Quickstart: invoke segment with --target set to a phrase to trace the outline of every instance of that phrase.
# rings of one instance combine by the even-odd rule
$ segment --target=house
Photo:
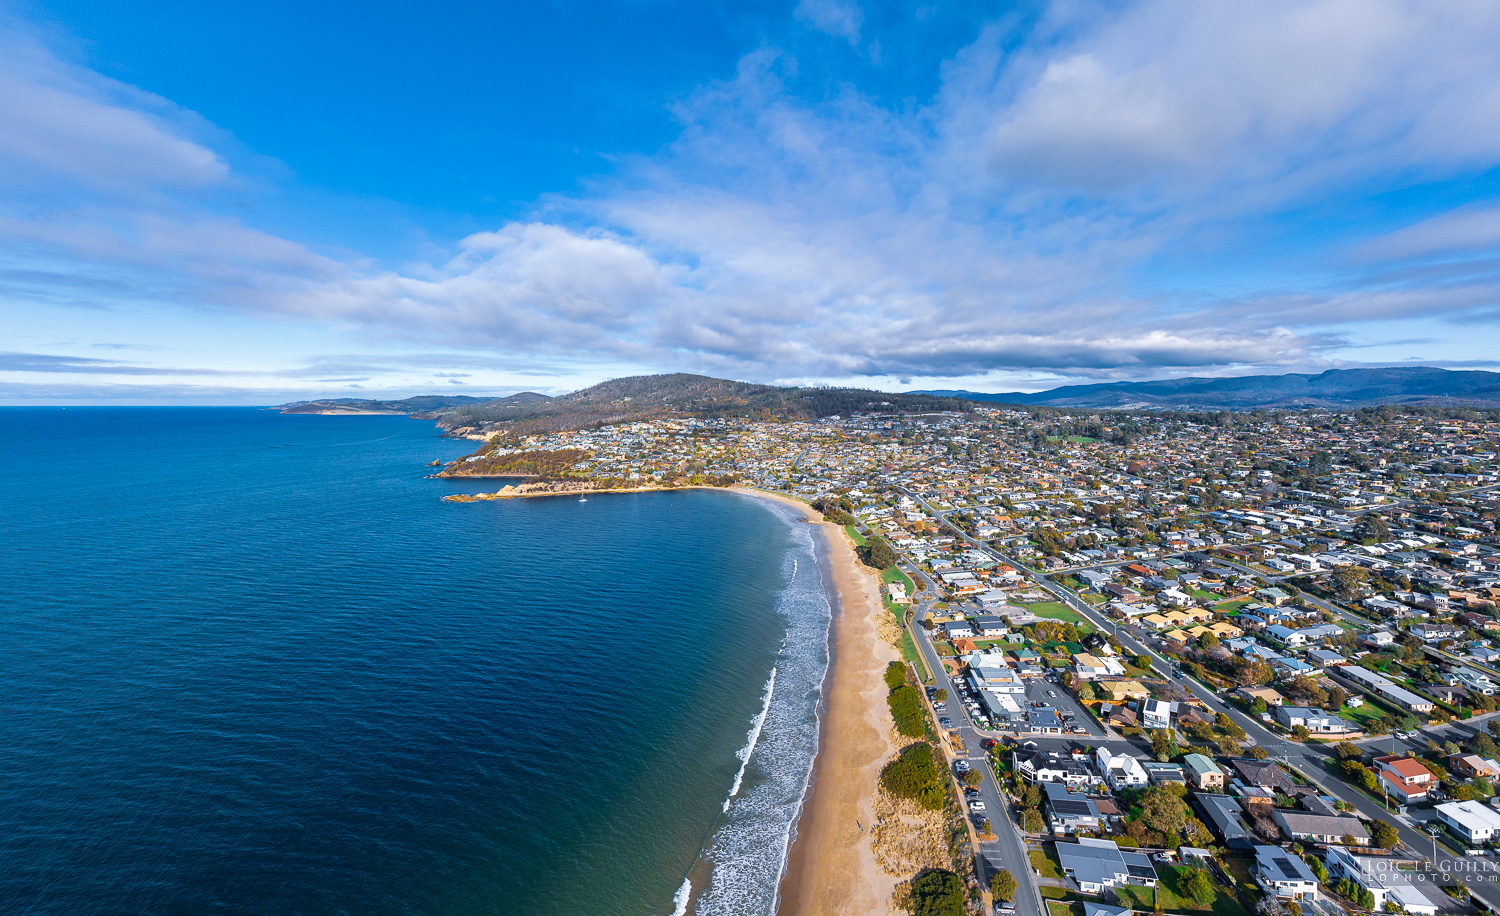
[[[1049,707],[1033,707],[1027,711],[1027,719],[1028,729],[1031,734],[1054,735],[1060,735],[1064,727],[1056,709]]]
[[[1474,778],[1483,777],[1489,779],[1500,778],[1500,763],[1493,759],[1488,759],[1472,754],[1460,754],[1447,757],[1448,769],[1467,778]]]
[[[1009,633],[1007,622],[1001,617],[990,615],[981,615],[974,618],[973,625],[979,636],[988,639],[997,639],[1006,637]]]
[[[1256,845],[1255,850],[1255,863],[1252,872],[1258,883],[1267,893],[1280,899],[1317,899],[1317,879],[1306,863],[1293,853],[1276,846]]]
[[[1124,706],[1105,703],[1100,706],[1100,716],[1106,723],[1117,728],[1133,728],[1138,726],[1138,718],[1134,711]]]
[[[1255,593],[1258,599],[1275,607],[1280,607],[1291,600],[1291,595],[1281,589],[1274,587],[1258,589]]]
[[[1048,821],[1052,834],[1059,836],[1074,834],[1082,830],[1099,831],[1101,823],[1100,813],[1094,803],[1081,794],[1073,794],[1068,787],[1059,783],[1045,783],[1045,797]]]
[[[1146,699],[1149,695],[1149,691],[1137,680],[1107,680],[1098,683],[1097,690],[1112,696],[1114,700],[1135,700]]]
[[[1239,805],[1232,797],[1225,795],[1199,793],[1192,796],[1193,800],[1204,815],[1203,821],[1222,842],[1230,849],[1245,850],[1253,845],[1249,832],[1240,816],[1241,810]]]
[[[1122,852],[1114,841],[1080,837],[1075,843],[1056,843],[1056,851],[1064,874],[1076,882],[1081,892],[1095,895],[1100,894],[1106,889],[1132,884],[1154,887],[1157,881],[1155,870],[1147,855]]]
[[[1111,577],[1108,572],[1100,570],[1082,570],[1077,575],[1080,581],[1087,587],[1099,591],[1109,584]]]
[[[1088,653],[1082,653],[1074,656],[1074,665],[1077,676],[1083,680],[1093,680],[1105,677],[1118,677],[1126,673],[1123,664],[1116,658],[1112,656],[1099,657]]]
[[[1393,903],[1397,909],[1414,916],[1435,916],[1439,907],[1422,892],[1410,876],[1416,872],[1415,867],[1410,872],[1396,866],[1403,864],[1413,867],[1417,863],[1396,863],[1385,857],[1378,858],[1357,855],[1342,847],[1329,847],[1325,861],[1332,881],[1347,879],[1371,893],[1374,898],[1374,912],[1383,911],[1388,903]]]
[[[1431,643],[1449,639],[1458,639],[1462,637],[1464,632],[1462,628],[1450,624],[1430,623],[1418,623],[1409,628],[1410,633],[1425,642]]]
[[[1044,752],[1037,749],[1034,742],[1029,742],[1012,753],[1012,769],[1026,781],[1041,783],[1058,783],[1070,786],[1083,786],[1093,781],[1094,777],[1083,763],[1075,760],[1069,755],[1063,755],[1053,751]]]
[[[1087,902],[1083,904],[1084,916],[1134,916],[1134,911],[1129,908],[1105,905],[1096,903]]]
[[[1443,677],[1448,684],[1464,687],[1472,693],[1477,693],[1487,696],[1494,696],[1500,689],[1488,675],[1481,674],[1465,667],[1457,667]]]
[[[1425,799],[1438,785],[1437,778],[1418,761],[1410,757],[1386,756],[1375,759],[1378,780],[1384,789],[1404,803]]]
[[[1171,715],[1174,703],[1155,699],[1148,699],[1141,704],[1141,716],[1143,727],[1147,729],[1162,729],[1169,728],[1171,724]]]
[[[1266,637],[1289,648],[1300,648],[1306,644],[1306,636],[1300,631],[1292,629],[1280,624],[1273,624],[1265,628],[1264,633]]]
[[[1326,623],[1304,628],[1297,631],[1303,638],[1303,644],[1322,642],[1342,635],[1346,631],[1334,624]]]
[[[1385,630],[1374,630],[1364,634],[1361,638],[1361,641],[1368,646],[1379,649],[1394,644],[1395,638],[1393,634]]]
[[[1272,812],[1272,820],[1292,840],[1334,844],[1346,843],[1345,836],[1353,841],[1353,845],[1364,846],[1370,843],[1369,833],[1359,818],[1350,816],[1334,816],[1275,808]]]
[[[968,677],[975,690],[1011,694],[1025,694],[1025,686],[1018,672],[1008,666],[993,663],[994,655],[986,655],[987,662],[977,665],[970,661]],[[967,658],[973,659],[974,655]]]
[[[1255,760],[1248,758],[1238,758],[1229,762],[1240,782],[1248,786],[1256,786],[1288,795],[1292,793],[1293,783],[1289,775],[1275,762],[1267,760]]]
[[[967,620],[945,622],[941,626],[947,639],[951,640],[959,638],[974,638],[979,634],[974,626]]]
[[[1186,778],[1184,768],[1181,764],[1149,760],[1145,760],[1140,763],[1152,785],[1186,785]]]
[[[1325,649],[1312,649],[1307,654],[1308,661],[1325,668],[1343,664],[1347,661],[1344,656],[1337,652]]]
[[[1183,767],[1192,785],[1196,788],[1202,790],[1222,790],[1224,786],[1224,774],[1212,759],[1200,753],[1189,753],[1183,759]]]
[[[1100,775],[1111,789],[1135,788],[1144,787],[1149,780],[1140,760],[1128,755],[1111,753],[1107,748],[1101,747],[1095,751],[1095,765]]]
[[[1393,683],[1383,676],[1356,665],[1343,665],[1328,670],[1334,674],[1349,681],[1362,690],[1377,695],[1413,712],[1427,714],[1431,713],[1435,704],[1429,699],[1420,696]]]
[[[1453,833],[1471,845],[1477,845],[1495,840],[1500,834],[1500,813],[1477,801],[1448,802],[1437,806],[1435,810],[1439,818]]]
[[[1363,731],[1353,723],[1318,708],[1290,706],[1284,705],[1275,707],[1274,716],[1282,726],[1288,729],[1299,726],[1307,728],[1310,733],[1318,735],[1335,735],[1351,737],[1355,734],[1363,737]]]
[[[1274,707],[1284,704],[1284,699],[1278,691],[1267,687],[1259,687],[1255,688],[1239,688],[1235,693],[1252,704],[1256,699],[1264,700],[1268,707]]]

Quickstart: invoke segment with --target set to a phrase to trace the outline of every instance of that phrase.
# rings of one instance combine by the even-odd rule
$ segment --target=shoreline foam
[[[885,663],[900,658],[897,651],[878,637],[877,615],[886,613],[880,597],[878,580],[858,560],[847,534],[835,524],[819,524],[827,549],[830,596],[834,609],[829,668],[824,681],[818,750],[800,814],[796,819],[778,893],[780,916],[807,916],[838,913],[886,914],[896,881],[877,864],[869,827],[874,823],[878,773],[895,749],[889,738],[890,717],[883,693]]]

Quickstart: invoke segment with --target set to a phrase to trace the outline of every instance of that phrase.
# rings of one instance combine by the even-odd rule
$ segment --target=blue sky
[[[565,391],[618,375],[681,370],[762,381],[1013,390],[1081,381],[1298,371],[1365,365],[1495,366],[1500,312],[1500,5],[1382,0],[884,5],[836,0],[747,5],[687,3],[367,4],[354,19],[336,5],[77,2],[0,3],[0,393],[3,403],[269,403],[301,397]]]

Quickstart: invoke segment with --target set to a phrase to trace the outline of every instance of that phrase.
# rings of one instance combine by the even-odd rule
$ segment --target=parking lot
[[[1041,679],[1027,682],[1027,704],[1036,702],[1054,707],[1064,719],[1065,734],[1072,734],[1067,730],[1074,726],[1083,727],[1089,736],[1104,737],[1104,732],[1061,685]]]

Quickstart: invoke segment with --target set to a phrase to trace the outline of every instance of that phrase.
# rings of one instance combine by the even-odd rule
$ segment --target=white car
[[[982,812],[986,810],[984,802],[979,800],[974,800],[969,802],[969,809],[973,812]]]

